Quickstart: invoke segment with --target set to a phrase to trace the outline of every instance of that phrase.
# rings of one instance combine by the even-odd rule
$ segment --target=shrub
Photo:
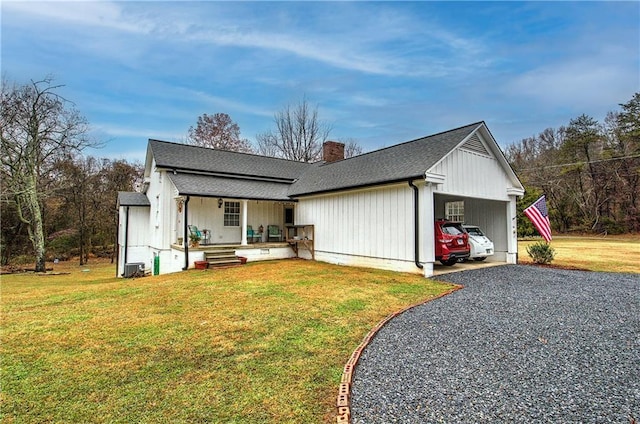
[[[555,250],[546,242],[540,241],[531,245],[526,248],[527,252],[534,262],[538,264],[548,264],[552,262],[555,256]]]
[[[34,265],[35,263],[35,257],[32,255],[20,255],[13,257],[9,262],[13,265],[21,265],[19,266]]]

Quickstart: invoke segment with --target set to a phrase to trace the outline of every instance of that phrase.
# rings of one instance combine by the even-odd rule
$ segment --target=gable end
[[[491,156],[486,147],[480,138],[477,133],[475,133],[461,146],[461,148],[483,155],[487,156]]]

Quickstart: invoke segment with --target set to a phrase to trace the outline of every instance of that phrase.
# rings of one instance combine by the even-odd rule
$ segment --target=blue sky
[[[289,104],[296,105],[305,95],[310,104],[318,106],[320,118],[332,125],[331,139],[355,138],[367,151],[484,120],[502,147],[551,127],[557,127],[584,113],[602,121],[608,111],[615,110],[640,90],[640,2],[142,2],[24,2],[2,1],[2,73],[8,80],[22,83],[53,75],[56,83],[66,85],[60,90],[89,119],[94,136],[105,143],[102,149],[87,152],[97,156],[143,161],[148,137],[180,142],[201,114],[228,113],[241,128],[242,136],[253,142],[257,134],[273,128],[273,114]]]

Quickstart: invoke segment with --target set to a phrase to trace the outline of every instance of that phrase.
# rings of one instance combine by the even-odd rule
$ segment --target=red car
[[[445,265],[450,266],[461,260],[469,258],[470,254],[469,238],[461,223],[444,220],[437,220],[435,223],[435,258]]]

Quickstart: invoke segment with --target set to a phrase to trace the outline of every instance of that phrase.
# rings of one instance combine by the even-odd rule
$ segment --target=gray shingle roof
[[[180,195],[188,195],[210,197],[217,197],[256,200],[264,200],[291,201],[287,194],[290,183],[230,178],[206,175],[177,173],[177,174],[168,173],[169,177],[177,189]]]
[[[306,163],[243,153],[227,151],[161,141],[151,139],[148,144],[156,161],[156,166],[161,168],[191,170],[219,173],[223,174],[253,176],[268,178],[273,178],[292,181],[297,178],[311,165]]]
[[[274,200],[287,200],[294,197],[351,188],[370,186],[424,177],[425,172],[437,163],[484,123],[480,122],[389,147],[337,162],[312,164],[247,154],[153,140],[149,140],[149,148],[155,158],[157,167],[178,170],[177,174],[167,173],[181,194],[217,197]],[[204,172],[211,175],[193,174],[188,171]]]
[[[146,195],[147,194],[136,192],[130,192],[118,191],[118,206],[150,206],[150,203]]]
[[[450,152],[484,122],[479,122],[467,126],[396,145],[337,162],[317,165],[310,169],[296,182],[290,187],[289,196],[298,196],[350,188],[369,186],[423,177],[426,171],[434,165]]]

